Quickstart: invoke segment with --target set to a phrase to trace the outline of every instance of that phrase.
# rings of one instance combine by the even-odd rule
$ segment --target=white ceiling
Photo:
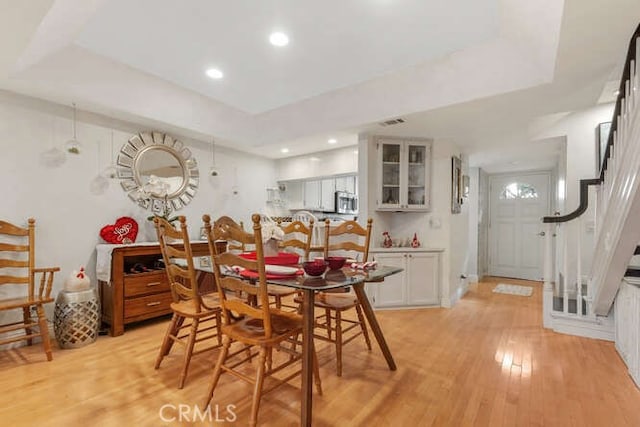
[[[546,156],[527,134],[528,123],[539,116],[595,106],[606,84],[618,75],[628,39],[640,19],[640,3],[636,0],[452,0],[445,2],[434,0],[285,0],[277,1],[233,0],[34,0],[28,1],[0,0],[0,87],[4,89],[65,104],[76,102],[79,108],[204,140],[214,137],[219,144],[275,158],[285,157],[279,150],[288,146],[289,156],[354,144],[358,132],[447,138],[459,145],[476,165],[485,167],[499,163],[528,167],[522,162],[536,152],[538,165],[552,162],[558,150],[550,147]],[[286,47],[275,48],[266,41],[271,30],[287,31],[292,42]],[[213,81],[203,73],[213,65],[225,71],[225,79]],[[406,124],[382,128],[377,122],[402,116]],[[491,157],[489,152],[512,153],[509,159]],[[326,140],[337,137],[338,144],[328,145]]]

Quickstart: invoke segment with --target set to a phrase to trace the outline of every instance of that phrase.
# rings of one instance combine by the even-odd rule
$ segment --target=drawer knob
[[[146,284],[146,287],[150,287],[157,286],[161,284],[161,282],[151,282]]]
[[[157,301],[156,302],[152,302],[145,304],[148,306],[146,307],[151,307],[160,305],[162,303]]]

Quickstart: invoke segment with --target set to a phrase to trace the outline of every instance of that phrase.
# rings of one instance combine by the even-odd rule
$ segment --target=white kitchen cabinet
[[[373,257],[379,264],[395,266],[403,268],[403,272],[387,277],[382,283],[367,283],[368,293],[374,306],[379,308],[386,307],[440,305],[440,254],[443,250],[437,249],[432,250],[407,250],[403,251],[393,250],[372,253]]]
[[[304,209],[315,211],[320,211],[331,212],[335,211],[335,178],[327,178],[323,179],[304,181]]]
[[[342,191],[350,193],[356,193],[356,176],[352,175],[347,176],[341,176],[335,178],[335,191]]]
[[[303,185],[304,193],[304,209],[316,211],[320,210],[321,185],[320,180],[311,180],[307,181],[304,181],[304,187]]]
[[[378,180],[378,189],[376,197],[376,210],[409,211],[426,211],[430,209],[431,187],[431,156],[432,142],[428,140],[409,140],[386,138],[379,138],[376,142],[378,168],[377,172]]]
[[[321,189],[320,206],[320,210],[327,212],[335,212],[335,199],[336,183],[334,178],[329,178],[321,180]]]

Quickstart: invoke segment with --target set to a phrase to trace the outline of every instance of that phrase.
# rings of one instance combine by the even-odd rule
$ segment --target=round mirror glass
[[[150,146],[145,151],[141,151],[135,168],[137,181],[140,186],[144,188],[152,187],[150,192],[154,192],[156,197],[163,197],[166,195],[170,198],[178,194],[185,182],[185,169],[182,165],[180,159],[176,157],[174,153],[168,151],[161,146]]]

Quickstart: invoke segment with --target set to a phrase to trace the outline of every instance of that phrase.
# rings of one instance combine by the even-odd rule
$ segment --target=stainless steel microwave
[[[356,194],[342,191],[335,191],[335,212],[343,214],[358,214],[358,197]]]

